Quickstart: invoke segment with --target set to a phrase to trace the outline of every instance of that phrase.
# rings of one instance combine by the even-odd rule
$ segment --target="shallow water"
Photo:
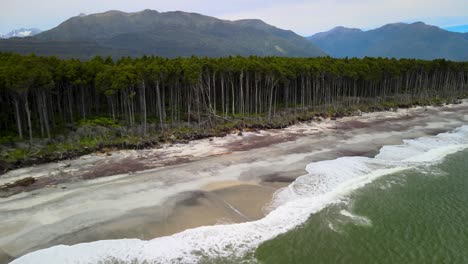
[[[437,166],[448,155],[458,152],[468,147],[468,126],[464,126],[449,133],[409,140],[400,145],[383,147],[375,158],[359,157],[345,157],[334,160],[311,163],[306,167],[309,174],[299,177],[294,183],[278,192],[272,204],[275,209],[271,213],[261,220],[239,224],[227,225],[207,226],[189,230],[171,236],[159,238],[150,241],[134,240],[123,240],[101,241],[69,247],[61,246],[51,248],[33,253],[19,259],[14,263],[37,263],[38,259],[45,263],[69,263],[93,263],[111,258],[129,262],[136,260],[151,263],[194,263],[204,259],[211,263],[222,263],[226,260],[238,262],[242,259],[247,262],[256,261],[252,257],[253,251],[260,245],[255,255],[262,263],[312,263],[311,255],[323,258],[314,260],[319,263],[356,263],[369,263],[388,261],[420,262],[421,252],[450,251],[452,247],[430,247],[439,240],[444,241],[446,232],[434,232],[439,226],[408,221],[422,219],[426,216],[433,219],[433,212],[424,208],[426,196],[440,197],[439,189],[419,190],[428,182],[446,177],[450,178],[451,172]],[[377,222],[387,232],[379,231],[375,237],[394,235],[401,247],[392,247],[390,238],[373,242],[369,236],[362,244],[361,250],[355,250],[351,247],[360,244],[350,239],[349,255],[340,239],[346,237],[365,239],[367,235],[353,234],[353,226],[358,230],[374,230]],[[400,217],[389,223],[380,223],[369,214],[378,208],[386,210],[386,206],[409,218]],[[379,201],[394,189],[400,187],[410,186],[408,193],[414,196],[406,197],[398,193],[394,196],[404,202],[415,200],[417,204],[407,203],[408,209],[398,203]],[[434,254],[430,256],[434,262],[446,261],[458,263],[460,256]],[[370,212],[359,208],[360,195],[376,188],[372,197],[361,198],[369,203]],[[451,236],[463,234],[463,224],[466,219],[462,218],[449,228],[452,232]],[[434,240],[426,240],[424,233],[434,234]],[[401,250],[407,247],[417,248],[407,253]],[[449,199],[448,205],[460,204],[466,201],[454,202]],[[434,203],[431,210],[439,210],[440,205]],[[452,186],[464,187],[463,182],[457,182]],[[389,253],[395,254],[396,258],[384,257]],[[451,193],[450,185],[442,193]],[[421,176],[423,181],[411,182]],[[384,216],[379,219],[390,220],[390,216]],[[455,171],[466,171],[466,166]],[[404,232],[395,229],[398,224]],[[422,226],[426,226],[425,230],[416,230]],[[458,167],[449,164],[447,168]],[[466,213],[462,211],[461,215],[466,217]],[[467,156],[461,156],[462,161]],[[402,256],[408,259],[398,259]],[[367,255],[372,259],[366,260]],[[422,211],[416,214],[417,209]]]
[[[464,151],[448,156],[441,164],[420,167],[385,176],[350,195],[345,201],[328,207],[316,214],[312,215],[306,223],[296,229],[263,244],[256,250],[255,255],[259,263],[468,263],[468,190],[468,151]]]
[[[169,146],[162,150],[124,151],[115,153],[110,157],[106,155],[93,155],[70,161],[69,165],[62,163],[47,164],[9,172],[0,179],[6,181],[19,177],[43,177],[71,173],[69,181],[52,188],[46,187],[0,200],[0,263],[5,263],[33,251],[62,244],[69,245],[99,240],[132,238],[146,240],[161,236],[174,234],[190,228],[223,223],[238,223],[263,217],[265,202],[272,198],[268,188],[274,191],[304,174],[307,164],[347,156],[358,156],[373,157],[383,145],[401,144],[403,139],[418,138],[452,130],[468,122],[468,102],[461,105],[453,105],[441,108],[417,108],[392,112],[371,113],[358,117],[352,117],[318,123],[300,124],[282,130],[264,131],[259,133],[273,145],[255,149],[256,143],[247,144],[252,139],[258,140],[260,134],[248,132],[242,137],[234,136],[196,141],[187,145]],[[194,160],[139,172],[75,182],[77,178],[101,172],[113,165],[126,166],[130,160],[156,166],[162,153],[176,157],[195,155]],[[259,185],[257,191],[221,189],[214,194],[204,189],[213,184],[233,181],[250,185]],[[184,252],[206,240],[193,238],[190,244],[178,243],[168,258],[178,258],[182,248]],[[236,142],[245,148],[246,144],[254,149],[229,153],[229,146]],[[212,199],[201,207],[196,203],[201,192]],[[210,243],[216,243],[217,239],[209,239],[203,248],[211,255]],[[306,216],[301,215],[299,223],[305,221],[311,208],[303,208]],[[259,230],[263,241],[265,234],[277,234],[276,230],[271,231]],[[295,135],[295,140],[284,142],[291,135]],[[221,206],[225,201],[236,207]],[[165,250],[149,250],[158,254]],[[232,234],[234,241],[240,231]],[[276,229],[282,232],[289,230],[284,228]],[[190,251],[187,256],[192,261]]]

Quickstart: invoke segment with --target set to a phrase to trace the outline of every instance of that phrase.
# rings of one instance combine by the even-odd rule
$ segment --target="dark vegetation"
[[[169,59],[156,57],[125,58],[115,61],[98,57],[85,62],[77,60],[62,60],[52,57],[23,56],[0,52],[0,166],[6,169],[34,163],[63,159],[107,148],[135,148],[154,147],[163,142],[179,142],[211,136],[221,136],[234,130],[280,128],[299,122],[321,117],[339,117],[365,111],[381,110],[415,105],[440,104],[466,96],[468,91],[468,62],[401,60],[376,58],[352,59],[256,57],[201,58],[194,57]]]
[[[194,55],[198,56],[219,57],[231,55],[242,55],[302,57],[325,56],[325,53],[305,38],[287,30],[283,30],[267,24],[260,20],[248,20],[228,21],[193,13],[180,12],[166,12],[162,13],[152,10],[145,10],[141,12],[129,13],[113,11],[85,16],[72,17],[55,28],[49,30],[30,38],[18,39],[0,40],[0,51],[27,54],[33,53],[44,56],[54,55],[63,58],[91,59],[96,55],[111,56],[115,59],[124,56],[134,56],[153,55],[165,57],[190,56]]]
[[[361,58],[366,56],[373,57],[404,58],[415,58],[429,60],[440,58],[457,61],[468,61],[468,33],[459,33],[447,31],[434,26],[427,25],[421,22],[416,23],[408,24],[403,23],[389,24],[373,30],[365,31],[358,29],[338,27],[326,32],[319,33],[312,36],[309,39],[327,53],[331,56],[340,58],[349,57],[357,57]]]

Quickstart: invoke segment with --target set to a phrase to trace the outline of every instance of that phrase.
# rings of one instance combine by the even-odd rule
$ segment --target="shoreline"
[[[265,213],[264,209],[275,191],[287,185],[299,176],[306,174],[306,165],[313,162],[348,156],[373,156],[382,145],[400,144],[401,140],[439,133],[466,123],[468,119],[468,100],[459,105],[451,105],[440,108],[430,107],[371,113],[358,117],[348,117],[338,120],[329,120],[319,123],[302,123],[283,129],[244,133],[242,137],[232,134],[222,138],[205,139],[157,150],[119,151],[109,155],[92,155],[71,161],[68,167],[56,163],[37,166],[19,170],[17,174],[9,172],[10,180],[16,176],[34,175],[40,179],[63,170],[75,177],[73,181],[18,194],[5,198],[0,198],[0,212],[9,216],[1,221],[0,237],[0,251],[15,258],[28,252],[58,244],[73,244],[103,239],[138,238],[146,240],[175,233],[198,226],[223,223],[238,223],[261,218]],[[79,178],[102,166],[109,168],[121,162],[144,161],[150,165],[145,171],[88,179]],[[190,157],[189,161],[160,167],[162,160],[175,159]],[[54,229],[54,237],[43,237]]]
[[[92,148],[86,147],[79,149],[75,149],[63,152],[56,152],[43,155],[36,157],[30,157],[12,162],[8,162],[0,160],[0,177],[8,171],[55,162],[61,162],[95,154],[108,154],[116,151],[129,150],[139,150],[161,148],[168,145],[181,144],[187,144],[192,141],[217,137],[224,137],[233,133],[254,132],[279,129],[283,129],[297,124],[310,122],[314,121],[321,122],[328,119],[337,120],[341,118],[348,117],[359,116],[363,113],[372,113],[392,111],[422,107],[443,107],[449,105],[460,104],[468,99],[454,99],[443,102],[422,102],[412,103],[405,105],[400,105],[393,107],[382,105],[364,105],[353,107],[366,109],[366,111],[345,109],[330,112],[324,111],[311,114],[310,113],[305,116],[293,116],[279,123],[272,122],[267,120],[261,120],[248,124],[244,123],[244,120],[232,120],[236,125],[232,128],[216,132],[215,129],[211,129],[207,132],[196,131],[181,134],[176,137],[173,136],[180,133],[163,136],[161,135],[159,139],[143,139],[136,143],[131,143],[125,142],[121,144],[116,144],[102,143],[98,146]]]
[[[440,108],[454,106],[466,103],[468,99],[457,100],[453,103],[448,103],[441,106],[435,106],[430,104],[424,105],[411,105],[407,107],[400,107],[395,109],[387,107],[379,110],[367,112],[336,112],[327,117],[325,114],[319,114],[313,115],[304,120],[295,119],[278,127],[270,124],[266,125],[255,124],[248,126],[243,125],[217,136],[212,133],[202,134],[196,134],[195,139],[188,140],[184,139],[166,143],[158,143],[156,148],[153,143],[149,144],[142,144],[140,149],[135,146],[132,148],[124,147],[120,148],[113,146],[104,145],[95,150],[85,149],[86,153],[77,153],[75,150],[68,153],[60,153],[59,158],[43,159],[39,159],[39,162],[30,164],[26,163],[21,163],[17,166],[0,172],[0,199],[26,191],[27,192],[42,188],[49,186],[56,186],[60,184],[67,183],[70,179],[61,175],[48,178],[38,178],[32,177],[6,181],[4,176],[9,172],[54,163],[62,163],[65,172],[71,161],[90,156],[112,156],[113,154],[128,151],[139,151],[163,149],[164,150],[173,146],[182,147],[198,141],[207,139],[211,141],[216,138],[220,138],[231,137],[236,135],[243,139],[244,133],[259,133],[288,128],[297,125],[313,123],[317,123],[319,128],[321,123],[329,121],[336,121],[338,124],[340,119],[357,117],[367,114],[391,112],[395,112],[420,108],[425,107]],[[159,164],[153,167],[137,162],[135,159],[122,162],[125,165],[115,163],[110,166],[104,166],[89,173],[81,178],[81,180],[86,180],[128,173],[134,173],[147,170],[153,168],[186,163],[197,159],[196,155],[185,155],[180,156],[175,159],[169,158],[169,160],[163,153],[158,160]],[[279,143],[295,140],[298,135],[291,135],[288,137],[274,140],[266,139],[260,136],[256,141],[245,144],[237,142],[228,143],[229,152],[238,151],[246,151],[268,146]],[[205,156],[226,154],[224,153],[213,153]],[[193,137],[189,132],[187,137]],[[358,122],[354,127],[359,128]]]
[[[26,255],[13,263],[35,263],[39,257],[41,263],[46,263],[50,260],[63,262],[76,261],[83,263],[98,261],[116,261],[120,262],[143,261],[152,261],[164,263],[176,260],[185,263],[197,263],[203,259],[242,259],[245,254],[256,248],[262,243],[291,230],[305,222],[312,214],[316,213],[330,205],[340,201],[354,191],[386,175],[425,165],[436,164],[441,161],[447,156],[468,148],[468,125],[465,124],[454,130],[434,136],[416,138],[398,145],[386,146],[380,150],[378,156],[373,158],[355,157],[347,157],[311,163],[307,167],[308,175],[301,176],[292,185],[282,190],[279,197],[275,197],[275,201],[280,202],[274,210],[259,220],[244,221],[238,224],[231,222],[224,222],[209,226],[204,225],[196,228],[190,228],[172,235],[159,237],[152,239],[126,239],[100,240],[68,247],[64,246],[53,247]],[[291,188],[296,190],[291,194]],[[463,120],[468,121],[467,115]]]

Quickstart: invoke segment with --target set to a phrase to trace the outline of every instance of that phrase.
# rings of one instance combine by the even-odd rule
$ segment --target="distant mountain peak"
[[[131,13],[129,14],[159,14],[161,13],[156,10],[148,9],[146,9],[139,12]]]
[[[242,19],[238,20],[233,21],[239,23],[252,24],[259,24],[263,25],[267,24],[267,23],[260,19]]]
[[[411,23],[406,23],[400,22],[387,24],[379,28],[373,30],[390,29],[411,29],[409,28],[418,29],[430,29],[428,28],[436,29],[440,29],[439,27],[431,25],[429,25],[423,22],[419,21]]]
[[[356,28],[349,28],[341,26],[338,26],[328,31],[324,32],[317,33],[310,37],[310,38],[321,39],[329,37],[331,35],[339,35],[351,33],[359,33],[364,32],[360,29]]]
[[[192,56],[222,57],[232,55],[251,56],[267,56],[314,57],[327,55],[307,39],[289,30],[284,30],[270,25],[259,19],[247,19],[235,21],[225,20],[199,14],[180,11],[163,12],[147,9],[139,12],[127,13],[115,10],[68,19],[56,27],[40,34],[27,41],[19,42],[0,41],[0,51],[13,51],[27,53],[34,52],[40,55],[54,55],[62,57],[90,58],[95,55],[120,57],[127,56],[157,55],[165,57]]]
[[[99,13],[91,14],[88,16],[100,17],[105,16],[122,15],[128,15],[133,13],[127,13],[122,11],[116,10],[110,10],[105,12]]]
[[[362,32],[362,30],[357,28],[350,28],[342,26],[338,26],[334,28],[329,31],[336,32]]]
[[[243,19],[239,20],[232,21],[232,23],[233,23],[244,26],[251,27],[262,30],[270,30],[279,29],[269,24],[268,24],[262,20],[258,19]]]
[[[468,60],[468,34],[463,34],[451,32],[442,29],[419,21],[412,23],[394,23],[385,25],[379,28],[366,31],[346,29],[348,28],[338,27],[326,32],[319,33],[309,37],[311,41],[333,57],[378,57],[401,58],[413,58],[430,60],[440,58],[444,58],[449,60],[464,61]]]
[[[6,39],[16,37],[21,38],[26,37],[30,37],[40,33],[41,31],[40,29],[34,28],[21,28],[19,29],[13,30],[10,32],[4,35],[0,34],[0,38]]]

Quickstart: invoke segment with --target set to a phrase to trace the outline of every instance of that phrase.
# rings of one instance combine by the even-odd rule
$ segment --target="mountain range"
[[[179,12],[165,12],[161,13],[153,10],[145,10],[141,12],[129,13],[114,11],[89,15],[80,14],[67,20],[55,28],[41,33],[30,38],[5,40],[0,40],[0,51],[11,51],[23,54],[34,53],[41,55],[54,55],[67,58],[72,57],[86,59],[96,55],[117,57],[126,56],[157,55],[167,57],[188,56],[192,55],[214,57],[221,57],[231,55],[243,55],[305,57],[323,56],[327,55],[307,39],[288,30],[283,30],[267,24],[260,20],[246,20],[228,21],[193,13]]]
[[[461,33],[451,32],[442,29],[435,26],[427,25],[421,22],[411,23],[412,24],[401,23],[388,24],[382,27],[372,30],[366,31],[354,28],[337,27],[329,31],[315,34],[308,39],[333,57],[379,57],[431,59],[443,58],[458,61],[468,61],[468,33]]]
[[[405,23],[388,24],[376,29],[365,31],[355,28],[337,27],[329,31],[318,33],[307,38],[302,37],[291,31],[278,28],[257,19],[250,19],[231,21],[198,14],[178,11],[172,12],[159,12],[152,10],[145,10],[140,12],[130,13],[114,11],[88,15],[83,14],[70,18],[53,29],[39,33],[34,29],[22,29],[13,31],[0,40],[0,50],[25,54],[51,55],[66,58],[88,59],[97,55],[114,57],[151,55],[167,57],[185,57],[194,55],[198,56],[219,57],[240,55],[306,57],[330,56],[335,57],[366,57],[414,58],[431,60],[441,58],[458,61],[468,61],[468,33],[453,32],[419,22],[409,24]]]
[[[28,37],[36,35],[40,33],[41,31],[40,29],[34,28],[22,28],[20,29],[12,30],[12,31],[6,34],[0,34],[0,38],[4,39],[8,39],[14,37]]]

